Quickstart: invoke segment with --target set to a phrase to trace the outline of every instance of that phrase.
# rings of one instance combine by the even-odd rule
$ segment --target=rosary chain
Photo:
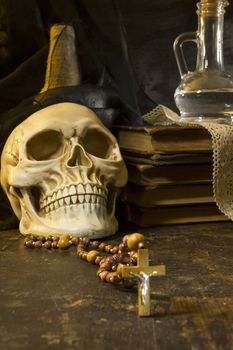
[[[102,281],[117,284],[124,282],[124,286],[129,287],[133,286],[134,276],[130,279],[124,280],[122,277],[122,269],[124,265],[137,265],[137,249],[142,248],[145,237],[139,233],[134,233],[129,235],[125,235],[119,245],[113,245],[103,242],[95,240],[93,241],[86,237],[78,238],[80,237],[73,237],[68,235],[54,236],[47,236],[49,237],[31,235],[25,236],[24,245],[29,248],[36,248],[57,249],[59,248],[66,249],[72,246],[77,246],[77,255],[83,260],[99,266],[97,273],[97,275]]]

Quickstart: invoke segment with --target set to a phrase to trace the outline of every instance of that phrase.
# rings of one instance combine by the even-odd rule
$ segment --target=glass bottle
[[[181,121],[194,122],[212,121],[220,123],[231,123],[233,120],[233,79],[224,71],[223,52],[223,32],[225,7],[229,5],[228,1],[224,0],[202,0],[197,4],[198,24],[198,28],[197,32],[185,33],[180,35],[174,42],[174,51],[182,81],[175,91],[175,101],[181,115]],[[183,42],[192,41],[197,44],[197,57],[196,68],[194,72],[189,72],[182,48]]]

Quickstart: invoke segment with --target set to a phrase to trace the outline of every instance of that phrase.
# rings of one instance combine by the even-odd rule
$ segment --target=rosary
[[[44,247],[47,249],[66,249],[73,245],[77,247],[77,255],[83,260],[99,266],[97,273],[97,275],[102,281],[114,284],[122,284],[128,288],[134,285],[135,276],[138,282],[138,316],[150,316],[150,277],[155,276],[164,276],[166,273],[165,265],[150,266],[148,250],[144,248],[145,236],[139,233],[134,233],[129,235],[125,235],[119,245],[112,245],[102,242],[96,240],[92,241],[88,238],[73,237],[65,234],[57,237],[51,236],[46,237],[30,235],[26,236],[24,243],[27,248],[39,248]]]

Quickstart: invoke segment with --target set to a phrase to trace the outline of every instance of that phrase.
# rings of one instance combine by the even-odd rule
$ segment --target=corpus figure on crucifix
[[[155,270],[152,274],[148,275],[142,271],[138,274],[132,273],[131,274],[135,276],[140,280],[140,285],[141,289],[140,293],[142,306],[146,304],[146,296],[148,292],[149,292],[148,287],[149,278],[158,274],[157,273]]]

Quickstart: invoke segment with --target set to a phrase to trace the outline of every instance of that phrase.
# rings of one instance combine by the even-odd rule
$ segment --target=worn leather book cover
[[[177,184],[200,183],[210,183],[212,180],[212,164],[190,164],[168,165],[161,165],[155,166],[147,164],[141,164],[127,163],[129,181],[142,186],[152,186],[160,184]]]
[[[159,206],[151,208],[144,208],[121,202],[118,202],[118,215],[122,217],[125,221],[129,221],[141,227],[146,227],[158,225],[178,224],[185,223],[211,222],[216,221],[228,221],[229,219],[223,214],[219,210],[215,204],[199,204],[176,206]]]
[[[175,125],[168,126],[120,126],[114,127],[113,131],[117,138],[120,148],[124,150],[129,150],[151,154],[155,152],[180,152],[211,151],[212,147],[210,134],[205,130],[201,128],[183,127]]]
[[[152,154],[123,150],[120,151],[125,161],[129,163],[144,164],[148,164],[156,166],[159,165],[192,164],[203,164],[201,163],[211,164],[213,155],[212,152],[207,151],[191,152],[181,152],[177,153],[171,152],[156,152]]]
[[[141,186],[128,182],[127,186],[123,190],[119,198],[124,202],[146,208],[151,208],[155,206],[178,205],[185,205],[197,203],[214,203],[213,192],[213,188],[211,183],[207,184],[197,184],[175,185],[168,185],[146,186]]]

